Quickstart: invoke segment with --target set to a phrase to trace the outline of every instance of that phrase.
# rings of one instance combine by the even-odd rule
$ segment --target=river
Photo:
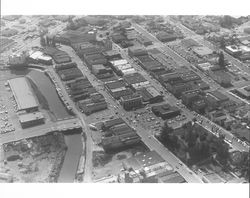
[[[63,164],[59,174],[58,183],[73,183],[74,181],[78,166],[81,155],[83,150],[83,146],[81,136],[81,134],[75,134],[71,135],[65,135],[65,142],[68,148],[66,152]]]
[[[38,101],[40,98],[40,104],[42,99],[42,103],[43,108],[44,108],[50,111],[50,112],[57,120],[66,119],[70,118],[71,116],[68,112],[66,108],[63,104],[58,95],[54,85],[47,75],[43,72],[36,70],[32,70],[28,73],[27,77],[34,83],[33,88],[34,86],[39,90],[34,90],[38,96]]]

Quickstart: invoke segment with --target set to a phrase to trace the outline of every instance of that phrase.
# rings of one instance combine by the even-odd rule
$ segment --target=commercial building
[[[143,103],[155,103],[163,101],[163,95],[162,95],[153,87],[147,87],[145,88],[144,88],[137,90],[137,93],[142,96]]]
[[[191,108],[194,112],[195,111],[199,113],[202,113],[202,115],[205,111],[206,107],[206,103],[204,99],[202,98],[198,98],[198,99],[193,102],[192,103]]]
[[[113,66],[124,65],[124,64],[128,64],[127,60],[123,59],[119,59],[119,60],[110,61]]]
[[[194,71],[188,70],[182,70],[184,71],[179,71],[180,75],[181,79],[182,77],[183,82],[186,82],[199,80],[201,79],[199,75],[197,75]]]
[[[52,65],[52,58],[50,56],[44,55],[44,53],[40,51],[30,51],[29,54],[29,61],[31,61],[35,63],[39,63],[47,65]]]
[[[109,92],[112,96],[114,98],[118,100],[119,99],[124,96],[132,95],[133,93],[133,91],[129,88],[125,86],[127,86],[125,82],[122,80],[115,80],[117,81],[113,81],[105,83],[105,87],[107,88]]]
[[[20,77],[22,78],[17,78],[9,80],[8,79],[8,83],[14,96],[17,106],[18,111],[20,111],[24,110],[28,112],[38,110],[38,104],[33,93],[32,92],[31,88],[26,78],[24,77]]]
[[[86,114],[87,115],[89,115],[95,112],[101,111],[102,110],[107,109],[107,104],[104,98],[101,94],[97,93],[91,94],[89,99],[81,100],[78,103],[79,108],[83,111],[82,112]],[[94,95],[96,96],[93,96]]]
[[[183,68],[183,70],[180,70],[176,72],[172,73],[168,73],[160,76],[160,80],[162,83],[166,83],[170,82],[175,83],[184,83],[192,81],[196,81],[201,79],[196,73],[190,70]]]
[[[59,36],[56,36],[55,39],[56,42],[61,43],[67,45],[71,45],[73,48],[75,44],[77,44],[85,42],[95,41],[96,39],[96,33],[92,33],[92,34],[85,32],[83,32],[75,30],[68,30],[68,31],[64,33]]]
[[[236,56],[236,57],[240,55],[241,54],[241,50],[237,47],[239,46],[233,45],[229,46],[227,46],[225,47],[225,51],[231,55]]]
[[[53,47],[47,47],[44,49],[44,53],[52,57],[56,64],[60,64],[64,63],[71,62],[71,59],[69,55],[65,52]]]
[[[97,76],[101,74],[109,73],[113,73],[112,69],[104,66],[103,64],[98,64],[96,65],[92,65],[92,70],[93,74]]]
[[[238,95],[245,99],[250,100],[250,86],[249,86],[247,87],[246,87],[235,90]]]
[[[106,131],[104,130],[106,130],[113,126],[118,125],[124,123],[124,120],[121,118],[115,118],[117,119],[108,120],[104,121],[102,127],[101,126],[102,130]]]
[[[27,59],[27,54],[24,52],[20,53],[17,53],[19,54],[15,53],[13,54],[8,57],[9,60],[8,63],[10,66],[18,66],[22,65],[21,66],[25,64]]]
[[[121,55],[119,55],[121,54],[113,50],[108,50],[110,51],[107,51],[103,53],[104,55],[108,60],[109,61],[117,60],[122,59]]]
[[[201,80],[192,82],[194,85],[195,87],[196,85],[198,89],[199,88],[201,90],[208,90],[210,87],[207,83]]]
[[[182,100],[183,104],[190,107],[194,101],[198,100],[200,97],[201,91],[198,89],[194,90],[187,91],[182,93]]]
[[[93,45],[94,44],[86,43],[82,43],[78,45],[77,46],[77,51],[78,55],[82,58],[85,58],[85,56],[94,54],[98,54],[102,53],[102,49]]]
[[[111,150],[124,148],[129,146],[130,148],[140,142],[140,138],[137,134],[136,131],[129,126],[120,118],[112,120],[106,121],[105,121],[102,128],[103,130],[103,136],[101,142],[102,145],[105,150]]]
[[[63,70],[58,71],[58,74],[63,81],[66,81],[78,78],[83,76],[83,75],[80,69],[76,67],[76,68],[65,69]]]
[[[19,117],[19,121],[22,127],[22,128],[26,128],[42,124],[44,123],[44,117],[42,113],[40,112],[32,112],[34,113],[21,114],[17,117]]]
[[[189,38],[191,39],[185,39],[181,40],[182,47],[183,46],[186,48],[190,48],[200,46],[200,44],[193,39]]]
[[[152,108],[152,112],[157,116],[162,118],[163,119],[170,119],[177,116],[181,114],[180,108],[179,110],[177,107],[171,106],[168,104],[160,104],[162,105],[153,106]]]
[[[210,120],[220,125],[221,125],[226,121],[227,117],[224,111],[222,110],[215,110],[211,112],[209,112],[209,114]]]
[[[122,96],[120,100],[120,102],[124,109],[128,111],[129,110],[140,108],[143,106],[142,100],[142,96],[138,94],[134,94],[132,95]]]
[[[208,56],[213,54],[213,51],[207,47],[203,46],[196,46],[198,47],[193,47],[192,49],[194,53],[198,56],[202,58],[207,57],[208,57]]]
[[[175,97],[180,98],[183,92],[190,91],[196,89],[200,88],[193,82],[180,82],[170,81],[170,82],[163,84],[169,92],[173,94]]]
[[[120,183],[175,183],[181,183],[185,182],[185,179],[178,173],[173,170],[173,168],[154,151],[150,151],[132,157],[127,159],[123,162],[123,168],[124,170],[120,173],[118,178]]]
[[[137,72],[134,68],[127,68],[129,69],[125,69],[121,70],[122,76],[133,74]]]
[[[210,109],[214,109],[220,106],[224,103],[230,100],[229,99],[229,98],[220,92],[218,91],[212,91],[214,92],[210,92],[206,93],[205,97],[204,98],[207,104],[207,105]]]
[[[121,42],[126,40],[126,37],[124,35],[118,34],[114,34],[110,37],[112,37],[113,42],[118,44],[121,43]]]
[[[214,67],[214,66],[207,62],[203,63],[198,64],[198,66],[197,66],[201,71],[206,72],[210,70],[212,70],[210,69]]]
[[[153,45],[152,44],[153,42],[148,38],[147,37],[142,35],[138,35],[137,40],[138,42],[145,46]]]
[[[84,60],[89,68],[93,67],[91,66],[94,65],[103,64],[103,65],[107,64],[107,60],[103,54],[101,53],[97,53],[93,54],[85,54],[84,56]]]
[[[121,60],[117,60],[111,61],[112,66],[111,64],[111,66],[113,69],[117,74],[117,75],[122,76],[135,73],[137,71],[124,59],[119,59]]]
[[[137,46],[132,46],[134,47],[129,47],[128,50],[128,55],[132,57],[140,56],[143,55],[147,55],[147,52],[145,48]]]
[[[164,69],[163,65],[161,63],[150,56],[148,55],[140,55],[142,56],[137,56],[138,59],[140,63],[143,68],[149,71],[154,71],[152,72]]]
[[[218,71],[213,71],[209,72],[209,74],[213,80],[214,80],[222,86],[225,87],[229,87],[233,84],[231,84],[232,80],[230,75],[224,71],[222,70],[216,70]]]
[[[124,81],[134,89],[135,89],[135,90],[140,88],[149,86],[149,81],[148,81],[139,73],[135,73],[127,75],[126,75],[123,77]]]
[[[177,39],[177,36],[174,34],[170,34],[166,32],[160,31],[162,32],[159,32],[156,36],[156,38],[160,40],[162,42],[168,42],[173,41]]]
[[[72,68],[76,68],[77,66],[78,65],[74,62],[70,62],[68,63],[58,64],[54,65],[55,70],[58,72],[60,70],[68,69]]]

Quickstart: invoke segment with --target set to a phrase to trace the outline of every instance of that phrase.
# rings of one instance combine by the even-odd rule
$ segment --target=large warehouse
[[[13,93],[17,106],[18,111],[24,110],[29,111],[37,110],[38,108],[38,104],[33,93],[32,92],[31,88],[26,78],[25,77],[22,77],[18,78],[12,79],[8,81],[10,87]]]

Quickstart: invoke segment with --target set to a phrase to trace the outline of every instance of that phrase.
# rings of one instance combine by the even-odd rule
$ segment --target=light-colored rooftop
[[[40,60],[38,59],[43,60],[48,61],[53,59],[49,56],[44,55],[44,53],[40,51],[34,51],[36,52],[33,51],[29,52],[30,56],[30,58],[31,58],[35,60]]]
[[[128,63],[127,60],[123,59],[119,60],[111,61],[111,62],[114,66],[119,65],[127,64]]]
[[[202,47],[204,46],[200,47],[201,46],[197,47],[194,47],[193,50],[195,53],[201,56],[205,56],[209,55],[213,53],[213,51],[207,47]]]
[[[31,113],[23,114],[19,115],[19,119],[20,123],[23,123],[31,121],[44,119],[44,117],[42,113],[40,112],[35,112]]]
[[[38,107],[38,103],[37,103],[34,95],[31,90],[31,88],[26,78],[25,77],[22,77],[18,78],[12,79],[8,81],[10,87],[12,91],[16,101],[18,110],[24,110],[32,108]]]

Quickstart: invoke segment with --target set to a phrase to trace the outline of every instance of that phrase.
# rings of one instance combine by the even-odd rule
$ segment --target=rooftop
[[[163,158],[157,153],[154,151],[148,151],[150,152],[143,153],[136,156],[130,158],[125,161],[126,166],[133,168],[135,170],[136,170],[147,167],[164,162],[165,162]]]
[[[206,94],[209,95],[216,99],[217,100],[221,101],[225,101],[229,99],[229,98],[220,92],[218,91],[213,91]]]
[[[119,59],[121,60],[115,60],[110,62],[114,65],[114,66],[119,65],[127,64],[128,63],[127,60],[123,59]]]
[[[32,51],[28,54],[30,54],[30,58],[37,60],[39,59],[41,60],[45,60],[48,61],[53,59],[49,56],[44,55],[44,53],[40,51],[34,51],[36,52]]]
[[[124,81],[122,80],[116,80],[118,81],[114,81],[105,83],[105,84],[108,88],[112,90],[113,89],[122,88],[120,87],[125,87],[126,85]]]
[[[129,84],[134,84],[148,81],[139,73],[135,73],[128,75],[124,76],[124,80]]]
[[[31,90],[31,88],[26,78],[24,77],[19,77],[21,78],[17,78],[9,80],[9,85],[12,91],[16,101],[17,102],[18,110],[24,110],[32,108],[38,107],[38,103],[37,103],[34,95]]]
[[[42,113],[40,112],[32,112],[34,113],[23,114],[19,115],[19,119],[20,123],[23,123],[36,120],[44,119],[44,117]]]
[[[202,68],[201,69],[206,71],[213,67],[214,66],[207,62],[205,63],[198,64],[198,67]]]
[[[194,47],[193,50],[195,53],[202,57],[205,56],[209,55],[213,53],[213,51],[207,47],[203,46],[202,47],[200,46],[196,47]]]

